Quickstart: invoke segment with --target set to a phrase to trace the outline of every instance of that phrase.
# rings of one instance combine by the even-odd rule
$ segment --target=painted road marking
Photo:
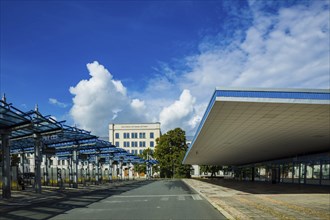
[[[177,199],[183,201],[181,200],[185,200],[185,196],[180,195],[180,196],[177,197]]]
[[[200,196],[199,194],[181,194],[177,195],[116,195],[111,197],[118,198],[156,198],[161,197],[161,201],[168,201],[169,199],[169,197],[177,197],[178,200],[185,200],[185,197],[192,197],[194,201],[195,200],[203,200]]]
[[[191,196],[193,197],[192,198],[195,200],[204,200],[199,196],[201,195],[196,194]]]
[[[174,197],[183,196],[187,196],[198,195],[196,194],[180,194],[176,195],[115,195],[111,197],[122,198],[136,198],[143,197],[141,198],[146,197]]]

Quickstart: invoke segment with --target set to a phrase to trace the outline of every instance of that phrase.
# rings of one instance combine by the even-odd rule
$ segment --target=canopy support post
[[[41,158],[41,149],[42,145],[41,136],[42,135],[34,133],[35,143],[35,147],[34,151],[35,157],[35,181],[34,186],[36,193],[41,194]]]
[[[2,145],[2,170],[2,196],[4,199],[8,199],[11,198],[11,188],[10,169],[10,149],[9,140],[10,130],[0,130]]]

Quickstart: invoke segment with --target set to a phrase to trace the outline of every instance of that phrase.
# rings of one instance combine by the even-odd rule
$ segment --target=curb
[[[203,197],[213,206],[223,215],[228,219],[231,220],[235,220],[235,218],[222,208],[214,202],[203,193],[199,190],[187,182],[186,179],[182,179],[186,184],[197,192]]]

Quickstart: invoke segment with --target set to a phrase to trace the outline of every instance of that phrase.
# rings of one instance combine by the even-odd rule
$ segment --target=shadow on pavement
[[[286,184],[282,183],[274,184],[266,182],[255,182],[241,181],[225,179],[215,178],[213,179],[196,179],[198,180],[232,189],[240,191],[247,193],[256,194],[299,194],[301,193],[306,194],[310,193],[329,194],[330,190],[330,186],[310,185],[290,184]]]
[[[165,185],[170,191],[177,190],[182,190],[188,194],[191,194],[192,193],[190,188],[183,182],[179,179],[169,179],[165,180]]]
[[[22,204],[22,202],[17,201],[16,206],[15,204],[10,207],[5,204],[0,205],[0,220],[11,220],[22,219],[26,220],[39,219],[49,219],[60,214],[63,214],[68,211],[77,208],[81,208],[86,207],[91,204],[112,196],[120,194],[151,183],[154,181],[137,181],[127,183],[124,185],[117,186],[113,186],[110,188],[98,189],[86,192],[82,190],[81,191],[77,190],[73,192],[69,192],[61,193],[63,198],[56,199],[52,199],[36,201],[32,203],[28,204]]]

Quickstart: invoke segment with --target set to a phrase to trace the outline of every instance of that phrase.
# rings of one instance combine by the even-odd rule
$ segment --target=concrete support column
[[[95,184],[98,184],[99,182],[99,165],[98,156],[95,156]]]
[[[109,159],[109,181],[112,182],[112,173],[113,169],[112,165],[113,161],[112,160],[112,156],[110,156]]]
[[[295,167],[295,163],[293,161],[292,163],[292,176],[291,180],[292,178],[291,183],[294,183]]]
[[[324,161],[320,161],[320,175],[319,179],[320,178],[319,182],[320,186],[322,183],[323,173],[323,169],[322,171],[323,167],[323,163],[322,162]]]
[[[120,158],[119,165],[119,174],[121,181],[122,179],[122,175],[123,175],[122,171],[123,167],[123,160],[124,159]]]
[[[303,166],[304,172],[303,170],[304,175],[303,184],[306,184],[306,178],[307,170],[307,166],[305,162],[304,164],[304,168]]]
[[[34,186],[36,193],[41,193],[41,156],[41,150],[42,146],[41,135],[39,134],[34,134],[35,144],[34,152],[35,156],[35,181]]]
[[[72,187],[73,178],[72,175],[72,154],[69,158],[68,164],[69,162],[68,166],[69,172],[69,187]]]
[[[51,160],[50,156],[46,156],[46,162],[47,160],[46,169],[47,184],[48,186],[50,183],[51,174],[50,176],[51,167]]]
[[[9,139],[10,131],[8,130],[0,130],[2,145],[1,143],[2,149],[2,196],[4,199],[8,199],[11,198],[11,188],[10,169],[10,150]]]
[[[129,181],[132,176],[132,168],[131,170],[132,166],[131,162],[128,162],[128,179]]]
[[[146,163],[146,179],[149,179],[150,177],[150,165],[149,161],[147,162]],[[174,176],[173,175],[173,177],[174,177]]]
[[[49,165],[48,161],[48,157],[45,155],[42,156],[43,158],[44,163],[45,161],[44,166],[44,185],[48,185],[49,180],[48,177],[48,163]]]
[[[19,154],[19,159],[20,159],[18,167],[18,172],[22,174],[23,176],[24,170],[24,160],[23,156],[24,158],[24,153],[20,153],[22,154]]]
[[[86,173],[86,178],[90,183],[90,168],[89,159],[87,159]]]
[[[77,151],[76,147],[73,151],[73,188],[78,188],[78,158]]]

